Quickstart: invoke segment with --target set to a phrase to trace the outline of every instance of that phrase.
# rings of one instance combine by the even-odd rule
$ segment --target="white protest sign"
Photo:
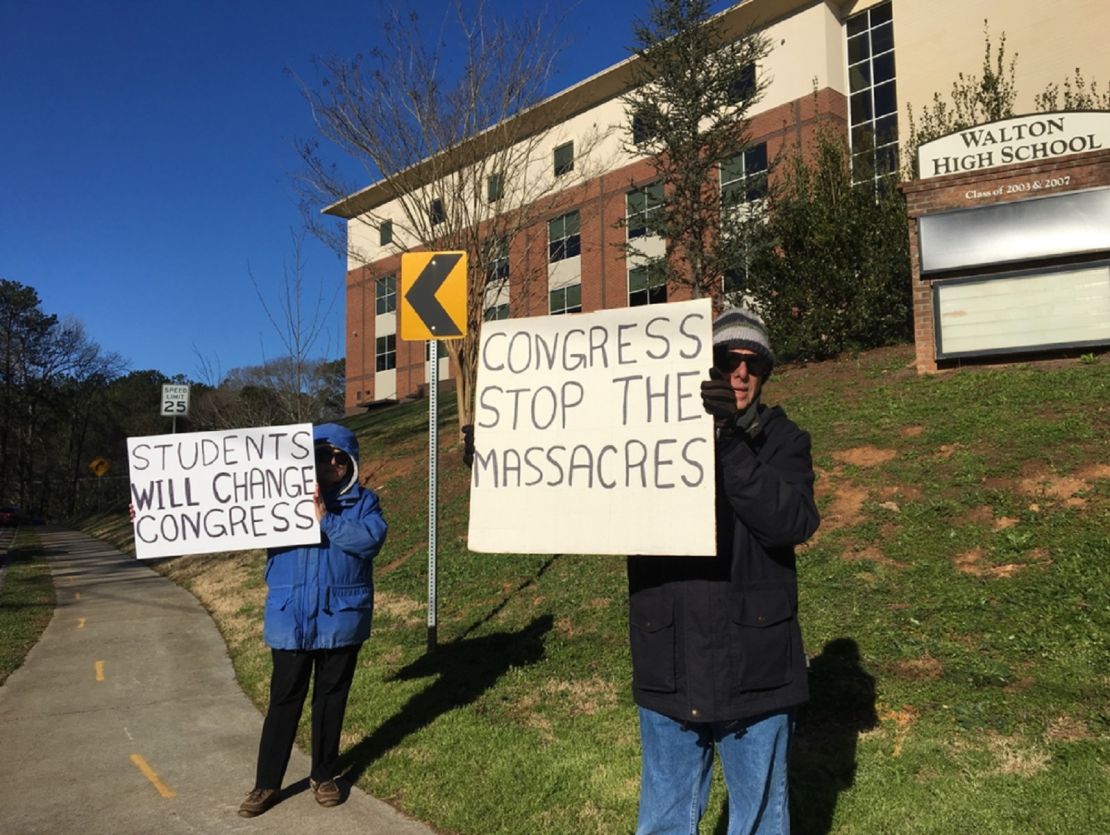
[[[309,423],[283,426],[128,438],[128,448],[136,557],[147,558],[320,543],[320,532],[314,509],[313,495],[316,481],[312,427]]]
[[[700,384],[712,363],[711,304],[704,299],[582,314],[484,322],[482,328],[475,406],[475,456],[471,475],[469,548],[478,552],[621,554],[712,556],[715,552],[715,484],[713,423],[700,402]]]

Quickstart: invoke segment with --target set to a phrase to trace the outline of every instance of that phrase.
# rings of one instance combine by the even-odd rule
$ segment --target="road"
[[[239,818],[236,809],[252,785],[261,716],[236,683],[226,648],[212,620],[192,595],[140,562],[96,540],[74,532],[38,528],[56,584],[57,603],[53,619],[23,665],[0,688],[0,831],[9,835],[68,832],[146,835],[150,833],[311,832],[405,835],[430,835],[432,830],[355,788],[341,806],[329,809],[318,806],[307,786],[308,757],[298,749],[293,752],[282,802],[259,818]]]

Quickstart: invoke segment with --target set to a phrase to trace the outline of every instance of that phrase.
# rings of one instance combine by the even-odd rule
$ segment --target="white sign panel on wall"
[[[924,144],[918,150],[918,169],[921,180],[951,174],[979,171],[1019,163],[1034,163],[1068,155],[1100,150],[1110,147],[1110,112],[1100,111],[1042,113],[1011,118],[958,131]]]
[[[621,554],[710,556],[715,553],[715,486],[713,424],[701,405],[700,385],[712,363],[711,304],[704,299],[580,314],[484,322],[482,330],[475,404],[475,456],[471,477],[469,548],[478,552]]]
[[[136,557],[148,558],[320,543],[320,535],[313,498],[316,481],[312,424],[297,425],[128,438],[128,450]]]

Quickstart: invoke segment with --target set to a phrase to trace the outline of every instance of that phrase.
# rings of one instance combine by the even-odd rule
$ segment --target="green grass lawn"
[[[42,556],[37,536],[25,528],[19,530],[7,556],[7,566],[0,592],[0,685],[22,664],[26,655],[39,639],[52,617],[55,603],[55,593],[49,568]]]
[[[781,405],[813,438],[823,528],[799,555],[801,618],[811,664],[812,700],[800,716],[791,777],[796,833],[1050,833],[1110,831],[1110,654],[1110,357],[916,377],[909,368],[913,349],[903,346],[836,361],[776,370],[763,400]],[[427,405],[421,402],[347,420],[363,441],[361,472],[380,494],[392,530],[378,562],[375,631],[360,658],[344,734],[345,761],[359,786],[444,831],[462,833],[604,833],[632,831],[636,812],[640,751],[629,687],[624,560],[613,556],[481,555],[466,550],[467,474],[460,462],[451,398],[443,398],[439,484],[438,651],[426,653],[427,523]],[[262,554],[179,558],[160,566],[204,601],[222,630],[244,689],[264,705],[269,657],[261,641]],[[717,781],[703,832],[723,832],[723,791]],[[118,514],[99,521],[94,532],[125,542],[129,528]]]

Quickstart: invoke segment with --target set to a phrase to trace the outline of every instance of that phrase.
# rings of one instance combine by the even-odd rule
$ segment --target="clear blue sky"
[[[437,35],[445,13],[443,2],[247,0],[123,0],[32,2],[0,1],[0,276],[36,288],[46,313],[77,317],[103,349],[121,354],[132,367],[202,379],[202,360],[220,373],[282,355],[282,349],[250,282],[250,272],[272,298],[293,266],[290,231],[301,229],[291,177],[299,167],[294,142],[315,136],[308,108],[287,69],[309,82],[317,77],[312,57],[350,56],[373,49],[388,8],[414,8]],[[559,33],[565,46],[550,85],[552,93],[627,57],[632,17],[644,14],[645,0],[608,0],[599,7],[589,0],[571,9]],[[344,264],[336,255],[308,237],[302,253],[306,286],[315,290],[324,279],[329,295],[340,287],[321,352],[333,358],[343,354]],[[529,0],[486,0],[488,7],[511,16]]]

